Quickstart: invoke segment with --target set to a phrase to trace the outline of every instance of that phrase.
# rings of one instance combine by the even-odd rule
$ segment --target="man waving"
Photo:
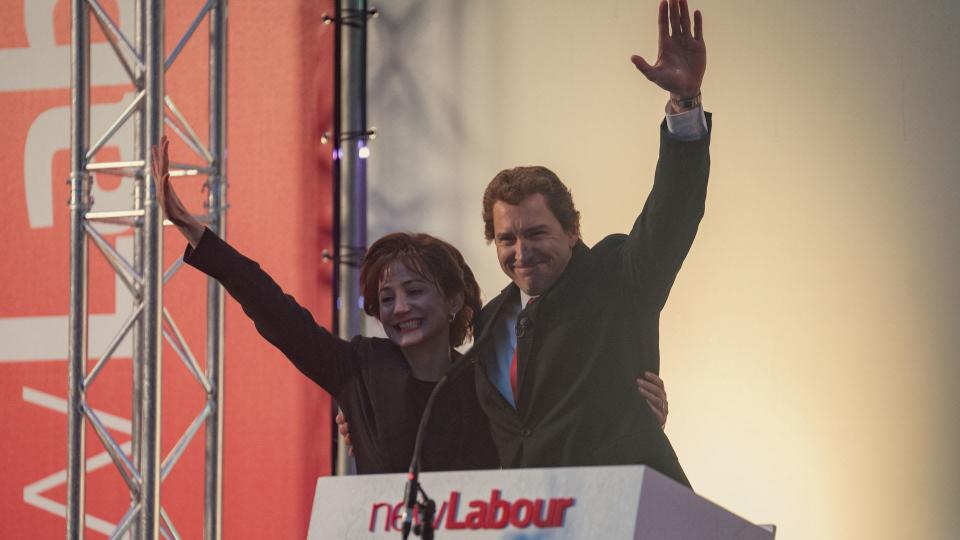
[[[633,381],[646,371],[659,372],[659,316],[703,215],[709,167],[710,117],[702,110],[700,88],[707,63],[700,12],[691,19],[686,0],[670,0],[659,4],[659,55],[652,65],[637,55],[631,60],[648,79],[670,93],[666,118],[661,128],[660,154],[652,190],[629,234],[612,234],[590,248],[580,239],[579,216],[569,190],[551,170],[538,166],[502,170],[488,185],[482,201],[486,240],[494,242],[501,268],[512,282],[483,309],[474,353],[479,355],[477,389],[504,467],[537,467],[624,464],[646,464],[689,486],[672,446]]]

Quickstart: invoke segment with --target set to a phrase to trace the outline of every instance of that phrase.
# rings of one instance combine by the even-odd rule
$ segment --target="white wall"
[[[706,108],[716,114],[707,215],[663,315],[661,348],[671,407],[667,431],[697,491],[754,521],[778,523],[782,539],[953,539],[960,524],[955,504],[960,498],[960,401],[954,391],[960,381],[960,283],[960,197],[957,190],[960,135],[956,90],[960,85],[960,8],[956,2],[701,0],[709,62],[703,91]],[[480,198],[487,181],[500,169],[521,164],[547,164],[567,182],[582,213],[584,237],[590,245],[609,233],[627,231],[650,188],[665,94],[646,81],[629,62],[630,54],[656,55],[656,1],[391,1],[378,6],[383,14],[371,24],[370,119],[380,129],[371,156],[371,239],[391,230],[423,230],[450,240],[464,251],[489,299],[507,283],[481,233]]]

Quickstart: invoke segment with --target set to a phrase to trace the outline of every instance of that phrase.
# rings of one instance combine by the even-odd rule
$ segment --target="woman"
[[[349,342],[338,338],[316,323],[309,312],[283,291],[255,262],[245,257],[208,230],[185,209],[169,182],[168,143],[165,137],[154,151],[154,170],[160,202],[166,214],[189,242],[183,261],[217,279],[254,322],[258,331],[282,352],[303,373],[335,397],[351,424],[359,473],[402,472],[409,466],[416,429],[429,392],[459,354],[454,350],[471,334],[474,315],[480,311],[479,286],[458,252],[447,243],[427,235],[393,234],[376,241],[367,252],[360,272],[366,312],[381,321],[389,339],[356,337]],[[424,470],[495,468],[498,464],[487,422],[476,400],[472,372],[450,382],[438,398],[430,424],[432,438],[423,448],[422,465]]]
[[[163,137],[159,148],[153,148],[153,172],[161,205],[165,213],[189,242],[183,261],[217,279],[254,322],[260,334],[279,349],[303,373],[336,398],[349,422],[358,473],[405,472],[411,459],[416,430],[427,399],[436,382],[460,355],[454,350],[472,334],[474,316],[481,310],[479,287],[459,252],[447,243],[425,234],[394,233],[378,240],[367,251],[360,270],[365,312],[381,321],[389,339],[356,336],[350,341],[342,340],[315,323],[309,312],[283,291],[255,262],[243,256],[207,229],[187,211],[169,181],[168,141]],[[431,439],[423,446],[422,470],[444,470],[494,468],[499,466],[486,419],[477,402],[472,369],[452,381],[437,398],[430,423]],[[662,406],[654,411],[665,414],[665,397],[655,384],[646,389]]]

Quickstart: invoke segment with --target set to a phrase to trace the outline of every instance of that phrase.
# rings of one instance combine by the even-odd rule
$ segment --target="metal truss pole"
[[[223,409],[224,401],[223,391],[224,307],[224,297],[222,287],[212,278],[207,279],[207,377],[210,384],[208,399],[210,413],[206,426],[205,501],[205,516],[204,537],[208,540],[219,540],[222,536]],[[207,209],[212,231],[223,238],[226,234],[225,218],[227,186],[225,173],[227,72],[227,0],[218,0],[212,6],[209,15],[209,150],[212,155],[211,170],[206,187],[208,192]]]
[[[155,180],[149,175],[151,157],[148,149],[159,141],[167,124],[205,163],[199,164],[171,163],[171,177],[207,175],[207,215],[202,217],[217,234],[223,235],[226,204],[225,162],[226,92],[226,0],[208,0],[167,58],[164,54],[164,0],[136,0],[135,37],[132,44],[97,0],[73,0],[71,75],[71,273],[68,396],[67,538],[72,539],[84,536],[85,427],[91,426],[127,486],[131,504],[109,538],[177,539],[181,538],[160,502],[161,485],[201,427],[206,426],[204,537],[217,540],[222,537],[223,292],[212,279],[207,286],[207,341],[206,372],[201,369],[172,316],[163,305],[163,284],[174,275],[182,260],[163,272],[163,221],[156,194]],[[91,370],[87,371],[88,240],[93,242],[134,297],[132,311]],[[165,94],[165,74],[206,16],[210,26],[209,150],[200,140],[171,97]],[[90,138],[90,17],[95,18],[136,90],[134,99],[93,145]],[[92,384],[119,346],[132,332],[133,338],[132,438],[129,452],[113,438],[86,400]],[[161,462],[161,347],[165,339],[205,392],[206,404]],[[96,212],[90,194],[93,174],[98,172],[127,177],[135,183],[132,210]],[[130,118],[134,124],[134,161],[97,162],[95,156]],[[97,221],[134,227],[132,262],[128,261],[96,228]]]
[[[368,128],[366,114],[366,84],[367,22],[377,11],[368,9],[366,0],[338,0],[338,9],[335,21],[337,25],[336,91],[338,108],[334,146],[336,181],[335,218],[338,224],[337,253],[339,257],[336,276],[337,292],[337,308],[336,327],[340,337],[347,339],[361,333],[363,324],[362,299],[359,288],[359,266],[367,244],[367,187],[366,174],[367,142],[373,135],[373,130]],[[336,471],[339,476],[349,473],[349,464],[342,439],[338,445]]]
[[[143,436],[141,414],[143,370],[148,361],[144,352],[145,318],[141,316],[137,318],[133,331],[131,413],[131,456],[136,470],[141,470],[141,443]],[[134,125],[134,159],[146,164],[148,154],[145,111],[140,107],[133,117]],[[146,0],[135,0],[135,49],[140,58],[144,58],[146,53],[145,28],[147,13]],[[135,227],[133,238],[133,259],[134,269],[141,277],[144,273],[143,247],[145,240],[143,227]],[[134,176],[134,210],[143,213],[147,178],[143,173]],[[142,89],[144,77],[144,66],[140,62],[134,72],[134,80],[139,82],[138,89]],[[130,527],[131,538],[140,539],[140,521],[134,519]],[[141,298],[137,296],[134,300],[135,306],[140,304]]]
[[[73,15],[71,37],[71,175],[70,218],[71,222],[70,243],[70,297],[68,359],[68,431],[66,535],[68,539],[81,537],[84,529],[84,503],[85,451],[83,405],[83,390],[87,356],[87,290],[88,252],[83,220],[89,204],[90,179],[85,167],[85,155],[89,142],[90,82],[90,28],[87,6],[84,0],[72,0]]]
[[[161,417],[161,382],[162,360],[161,356],[163,311],[162,294],[162,220],[156,194],[155,178],[150,178],[143,191],[144,210],[142,255],[143,259],[143,356],[145,363],[142,367],[140,470],[143,482],[141,490],[140,535],[143,540],[153,540],[159,537],[160,517],[161,450],[160,445]],[[144,70],[146,148],[158,145],[163,132],[164,106],[164,0],[147,0],[144,25],[145,37]],[[152,159],[147,155],[147,172]]]

